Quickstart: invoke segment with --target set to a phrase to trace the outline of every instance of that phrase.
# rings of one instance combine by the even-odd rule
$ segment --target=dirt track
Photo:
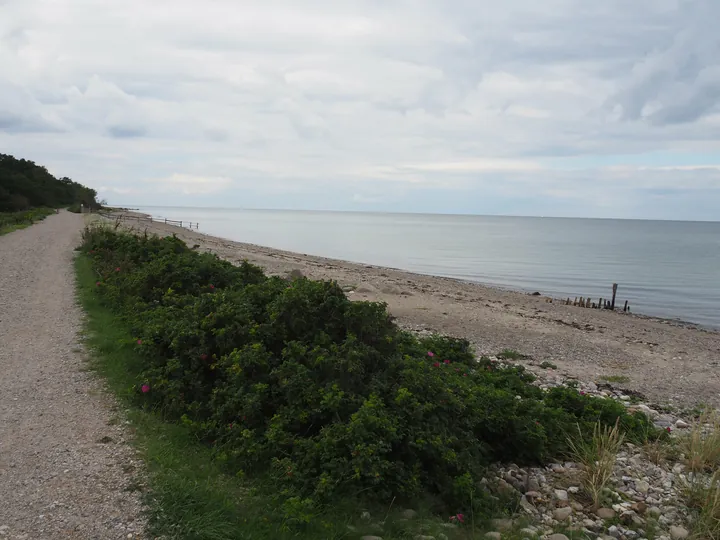
[[[76,304],[73,267],[73,249],[78,244],[84,220],[78,215],[63,212],[31,227],[0,237],[0,538],[18,539],[120,539],[143,529],[138,517],[141,509],[137,494],[124,490],[131,478],[127,473],[132,466],[133,452],[123,441],[124,429],[111,424],[113,402],[102,393],[101,384],[84,367],[85,357],[80,344],[81,312]]]

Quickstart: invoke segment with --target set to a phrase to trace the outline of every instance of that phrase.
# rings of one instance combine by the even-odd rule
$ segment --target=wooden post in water
[[[626,300],[624,305],[623,312],[627,312],[628,308],[628,300]]]
[[[613,292],[611,304],[611,309],[613,310],[615,309],[616,293],[617,295],[618,285],[617,283],[614,283],[612,289],[613,287]]]

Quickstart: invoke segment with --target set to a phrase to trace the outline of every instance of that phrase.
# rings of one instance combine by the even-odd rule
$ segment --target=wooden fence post
[[[612,289],[613,287],[613,293],[611,303],[611,309],[614,310],[615,308],[616,296],[618,288],[618,284],[616,283],[614,283]]]

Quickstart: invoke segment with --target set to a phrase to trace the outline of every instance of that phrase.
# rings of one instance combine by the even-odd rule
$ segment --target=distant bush
[[[246,263],[236,267],[212,255],[195,253],[176,238],[131,235],[101,228],[85,230],[81,250],[91,258],[98,277],[96,290],[103,301],[128,321],[145,364],[137,379],[137,399],[192,427],[200,438],[215,446],[218,458],[237,474],[271,474],[280,492],[326,501],[348,494],[370,499],[432,495],[454,509],[466,505],[479,489],[485,466],[495,461],[535,464],[560,456],[567,450],[567,433],[591,432],[595,423],[619,424],[629,438],[640,437],[653,429],[644,415],[629,416],[623,406],[612,401],[589,397],[567,388],[544,391],[532,384],[532,377],[521,367],[507,367],[484,359],[476,360],[467,341],[437,336],[421,339],[398,329],[382,303],[350,302],[336,283],[265,276],[261,269]]]
[[[70,212],[79,214],[80,212],[81,214],[82,209],[81,205],[78,203],[70,206],[66,209]]]

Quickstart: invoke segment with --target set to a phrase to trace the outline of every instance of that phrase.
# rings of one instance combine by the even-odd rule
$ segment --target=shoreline
[[[246,260],[261,267],[270,275],[288,276],[293,271],[311,279],[336,280],[353,299],[385,302],[400,326],[411,331],[440,333],[468,339],[479,354],[496,354],[505,349],[514,350],[528,357],[530,371],[541,370],[545,378],[549,372],[538,367],[540,363],[548,362],[557,366],[556,376],[603,383],[603,377],[623,378],[622,388],[642,393],[656,403],[692,406],[702,403],[720,406],[720,331],[694,323],[639,314],[569,306],[557,301],[548,302],[546,297],[448,277],[437,276],[286,251],[222,238],[163,223],[142,221],[123,223],[126,227],[162,235],[174,234],[199,251],[211,252],[236,264]],[[128,215],[147,216],[136,212],[123,212]]]

